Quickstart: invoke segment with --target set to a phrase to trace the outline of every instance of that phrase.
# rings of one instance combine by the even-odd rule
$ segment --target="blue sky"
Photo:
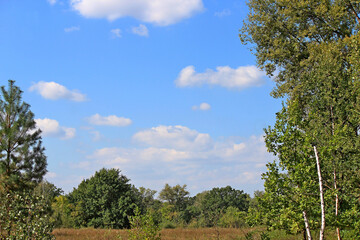
[[[276,112],[280,109],[281,101],[269,97],[274,83],[255,67],[255,57],[250,53],[249,46],[243,46],[237,36],[248,10],[244,1],[225,0],[58,0],[18,1],[0,0],[0,53],[0,84],[7,85],[7,79],[13,79],[24,92],[23,99],[30,104],[39,128],[43,130],[43,141],[48,159],[48,173],[45,178],[67,192],[101,168],[119,168],[135,186],[161,190],[164,185],[187,184],[192,195],[205,190],[228,185],[251,194],[255,190],[262,190],[261,173],[266,170],[265,163],[275,158],[266,152],[262,137],[263,129],[274,122]]]

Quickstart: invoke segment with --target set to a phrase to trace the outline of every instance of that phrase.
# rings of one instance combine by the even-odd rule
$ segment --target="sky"
[[[42,131],[43,144],[46,149],[48,171],[45,178],[67,192],[102,168],[117,168],[137,187],[144,187],[159,191],[166,185],[186,184],[191,195],[217,187],[231,186],[250,194],[263,188],[261,173],[266,171],[266,163],[275,159],[266,150],[263,138],[264,128],[275,123],[275,113],[281,109],[281,100],[271,98],[270,93],[275,85],[256,65],[256,60],[248,45],[242,45],[237,35],[249,10],[243,0],[49,0],[23,1],[0,0],[0,85],[7,85],[8,79],[13,79],[23,92],[23,100],[31,105],[37,125]]]

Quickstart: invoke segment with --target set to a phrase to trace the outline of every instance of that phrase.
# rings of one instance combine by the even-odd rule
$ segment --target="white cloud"
[[[101,162],[106,165],[112,165],[125,163],[129,161],[129,160],[124,157],[121,157],[119,156],[121,152],[120,149],[113,147],[115,148],[103,148],[95,151],[95,153],[89,158],[100,159],[101,159]]]
[[[57,1],[58,0],[46,0],[52,5],[54,5]]]
[[[118,29],[113,29],[110,31],[112,34],[114,38],[121,38],[122,37],[121,33],[121,29],[120,29],[116,28]]]
[[[64,140],[73,138],[74,137],[76,132],[75,128],[64,127],[59,125],[58,121],[51,119],[46,118],[42,119],[35,119],[36,124],[38,128],[40,128],[42,132],[42,136],[47,137],[58,137]]]
[[[178,77],[175,82],[178,87],[189,87],[207,85],[218,85],[222,87],[238,89],[243,89],[248,87],[257,86],[264,84],[264,77],[266,75],[255,66],[241,66],[236,69],[233,69],[228,66],[220,66],[216,68],[216,71],[208,69],[203,73],[196,73],[194,66],[188,66],[182,69]]]
[[[76,90],[68,90],[66,87],[55,82],[45,82],[41,81],[37,83],[36,83],[31,86],[29,90],[38,92],[40,95],[46,99],[54,100],[61,99],[67,99],[73,101],[81,102],[86,100],[86,96]]]
[[[85,163],[84,168],[96,170],[103,166],[119,168],[131,178],[135,185],[147,187],[158,190],[162,188],[165,183],[174,184],[187,184],[192,188],[191,190],[197,192],[215,187],[230,185],[238,189],[242,189],[250,193],[255,190],[261,188],[261,172],[267,168],[263,165],[268,161],[272,161],[272,157],[266,150],[263,138],[262,136],[253,136],[246,139],[236,137],[222,138],[218,140],[213,140],[209,134],[201,133],[183,126],[160,126],[136,133],[133,137],[134,141],[144,144],[146,146],[128,148],[120,147],[102,148],[97,150],[87,157],[90,162],[90,166]],[[199,136],[206,140],[199,142]]]
[[[133,33],[139,35],[139,36],[143,36],[147,37],[149,36],[148,29],[145,25],[141,24],[137,27],[133,27],[132,30]]]
[[[78,31],[80,30],[80,27],[76,26],[71,26],[73,27],[65,28],[64,30],[65,32],[69,32]]]
[[[114,126],[121,127],[130,125],[132,123],[131,119],[126,118],[122,117],[118,117],[115,115],[110,115],[105,117],[98,114],[96,114],[88,118],[89,123],[95,125],[101,125]]]
[[[210,104],[204,102],[204,103],[199,104],[201,105],[196,105],[191,108],[194,110],[199,110],[206,111],[211,109],[211,108]]]
[[[196,13],[203,10],[203,5],[202,0],[130,0],[132,1],[124,0],[71,0],[71,7],[85,17],[90,18],[105,18],[111,21],[119,18],[128,17],[132,17],[142,21],[152,23],[163,26],[173,24],[180,21],[185,18],[189,18]]]
[[[220,12],[215,12],[215,14],[214,15],[218,17],[222,17],[231,15],[231,11],[229,9],[225,9]]]
[[[206,149],[212,146],[212,141],[209,134],[204,134],[188,128],[183,126],[162,126],[154,127],[150,129],[138,132],[133,137],[134,140],[138,142],[156,147],[165,148],[170,148],[179,150],[188,149],[196,149],[199,151]]]

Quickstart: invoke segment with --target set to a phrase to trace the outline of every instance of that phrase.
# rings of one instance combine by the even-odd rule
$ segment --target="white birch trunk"
[[[322,240],[324,239],[325,223],[325,212],[324,197],[322,180],[320,164],[317,149],[315,145],[314,144],[314,149],[316,160],[318,174],[319,182],[320,195],[321,209],[321,221],[320,238],[318,239]]]
[[[308,240],[312,240],[310,229],[309,222],[308,220],[306,211],[303,211],[303,215],[304,219],[306,232],[307,234],[307,238]]]

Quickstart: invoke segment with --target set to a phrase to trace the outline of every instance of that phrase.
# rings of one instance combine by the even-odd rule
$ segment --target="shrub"
[[[0,206],[0,239],[15,239],[19,240],[26,239],[43,239],[41,240],[55,239],[51,234],[52,230],[52,225],[49,220],[50,216],[49,202],[42,196],[34,196],[30,191],[26,191],[22,192],[10,192],[6,194],[0,194],[0,202],[2,203]]]
[[[135,215],[131,217],[130,216],[130,220],[131,230],[129,230],[129,239],[132,240],[160,240],[160,227],[154,223],[154,221],[152,215],[148,213],[141,215],[139,208],[135,208]]]

